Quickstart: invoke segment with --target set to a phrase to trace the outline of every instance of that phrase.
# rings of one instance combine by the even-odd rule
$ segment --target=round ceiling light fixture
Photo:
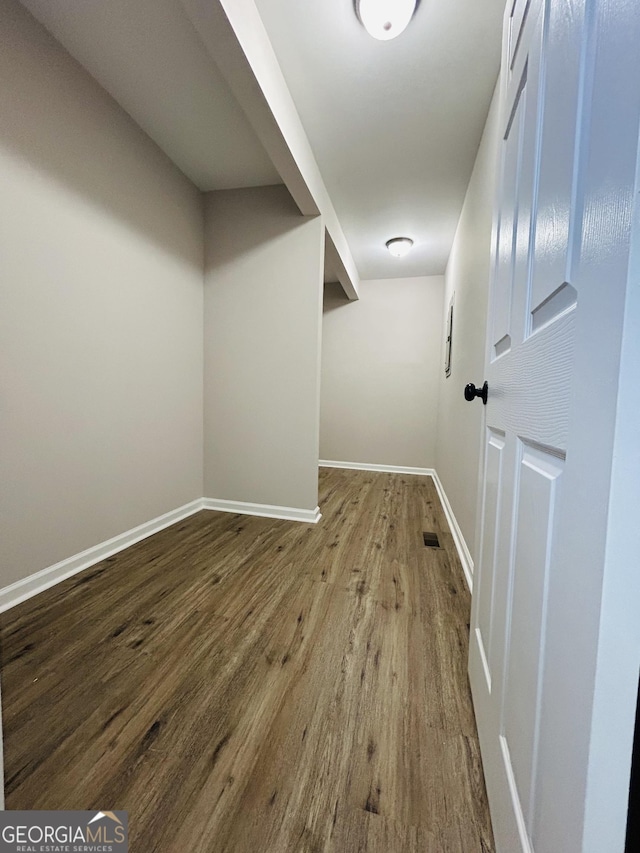
[[[406,237],[397,237],[389,240],[385,244],[391,255],[395,257],[403,257],[409,252],[413,245],[413,239]]]
[[[357,16],[369,34],[377,40],[390,40],[400,35],[406,28],[414,15],[417,5],[417,0],[354,0]]]

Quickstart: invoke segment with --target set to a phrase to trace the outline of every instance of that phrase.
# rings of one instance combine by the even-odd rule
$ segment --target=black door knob
[[[477,388],[473,383],[466,384],[464,391],[464,396],[467,401],[471,402],[477,397],[481,398],[485,406],[487,404],[488,392],[488,383],[485,381],[481,389]]]

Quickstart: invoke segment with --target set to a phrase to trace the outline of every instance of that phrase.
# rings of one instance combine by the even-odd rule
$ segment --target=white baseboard
[[[53,565],[37,572],[6,587],[0,589],[0,613],[28,599],[118,552],[203,509],[203,499],[197,499],[185,505],[162,515]]]
[[[258,504],[228,500],[204,498],[202,504],[202,509],[285,520],[316,523],[320,520],[321,514],[319,506],[314,510],[286,507],[282,506]]]
[[[289,520],[316,523],[321,519],[320,509],[310,510],[203,498],[199,498],[185,505],[160,516],[108,540],[35,573],[10,585],[0,589],[0,613],[5,611],[23,602],[60,582],[203,509]]]
[[[381,465],[370,463],[363,463],[338,461],[320,460],[319,467],[337,468],[353,470],[360,470],[367,471],[426,476],[433,476],[435,469],[426,468],[397,466]]]
[[[445,515],[451,531],[462,566],[466,581],[470,591],[472,592],[473,582],[474,563],[460,527],[454,514],[441,482],[435,470],[432,475]]]
[[[42,570],[0,590],[0,612],[3,612],[118,552],[203,509],[316,524],[322,518],[319,506],[314,510],[205,498],[200,498]],[[473,562],[463,536],[437,474],[434,469],[327,461],[321,460],[320,466],[379,472],[428,476],[433,478],[458,551],[467,583],[472,589]]]

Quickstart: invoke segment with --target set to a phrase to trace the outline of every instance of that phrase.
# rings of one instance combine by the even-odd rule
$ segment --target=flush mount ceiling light
[[[417,0],[354,0],[356,13],[359,19],[369,34],[377,40],[389,40],[398,36],[405,30],[414,14],[417,4]]]
[[[385,244],[390,253],[395,257],[403,257],[409,252],[413,245],[413,240],[407,237],[397,237],[389,240]]]

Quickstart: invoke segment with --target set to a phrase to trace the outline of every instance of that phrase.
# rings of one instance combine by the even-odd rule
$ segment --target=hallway
[[[467,676],[469,594],[431,478],[322,468],[320,475],[321,522],[313,525],[202,511],[1,615],[2,673],[7,808],[14,809],[127,809],[133,853],[199,852],[332,853],[489,853],[494,850]],[[422,531],[437,531],[442,548],[425,548]]]

